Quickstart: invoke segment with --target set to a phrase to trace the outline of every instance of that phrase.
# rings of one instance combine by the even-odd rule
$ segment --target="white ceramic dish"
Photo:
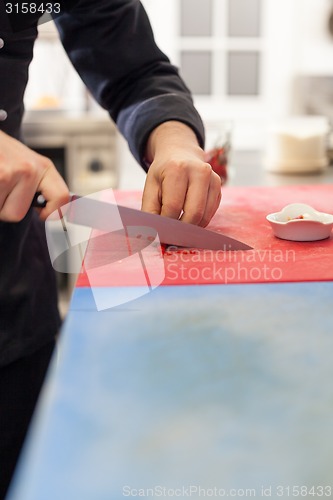
[[[269,214],[266,218],[271,225],[275,236],[282,239],[294,241],[315,241],[325,239],[330,237],[331,232],[333,225],[333,215],[321,212],[319,212],[309,205],[301,203],[293,203],[285,207],[279,212]]]

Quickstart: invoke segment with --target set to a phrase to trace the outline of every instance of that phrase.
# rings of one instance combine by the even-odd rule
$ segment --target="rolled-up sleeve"
[[[111,117],[127,140],[132,153],[139,163],[144,166],[143,156],[149,134],[157,125],[170,120],[178,120],[188,125],[194,130],[201,146],[204,146],[204,129],[201,119],[194,106],[190,92],[181,78],[176,67],[172,65],[166,55],[162,53],[156,45],[148,18],[142,4],[137,0],[77,0],[72,8],[64,12],[55,20],[66,52],[86,85],[99,104],[109,112]]]

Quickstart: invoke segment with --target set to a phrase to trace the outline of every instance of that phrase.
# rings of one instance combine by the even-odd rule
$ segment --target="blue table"
[[[59,358],[53,364],[35,420],[8,500],[119,500],[125,497],[167,498],[172,497],[199,499],[208,496],[291,498],[303,485],[302,498],[330,497],[333,484],[333,334],[333,282],[313,282],[308,283],[236,285],[164,286],[126,305],[100,312],[96,311],[91,289],[81,288],[76,290],[60,342]],[[101,293],[118,294],[117,288],[104,288]]]

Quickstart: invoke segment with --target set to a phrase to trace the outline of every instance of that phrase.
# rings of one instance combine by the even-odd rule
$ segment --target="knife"
[[[64,216],[68,222],[97,229],[108,232],[112,232],[116,230],[114,222],[120,216],[122,223],[125,228],[133,226],[150,228],[156,231],[159,237],[160,242],[167,245],[172,245],[181,247],[227,251],[232,250],[250,250],[252,247],[240,241],[223,234],[219,233],[191,224],[159,215],[150,213],[109,202],[101,201],[87,197],[81,197],[75,194],[72,194]],[[40,208],[45,207],[47,202],[41,193],[37,192],[33,198],[32,206]]]

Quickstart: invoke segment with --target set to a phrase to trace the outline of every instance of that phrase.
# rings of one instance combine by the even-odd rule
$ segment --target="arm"
[[[61,38],[68,55],[87,86],[100,104],[108,111],[127,140],[134,157],[147,169],[144,158],[148,153],[152,164],[149,169],[143,201],[143,209],[177,217],[184,210],[183,220],[206,225],[216,209],[217,187],[218,181],[213,173],[207,174],[208,166],[203,160],[204,128],[201,120],[193,105],[191,95],[176,69],[156,45],[146,13],[138,0],[100,0],[92,5],[92,0],[78,0],[73,8],[58,18],[57,23]],[[177,192],[175,198],[169,192],[177,180]],[[178,131],[185,140],[179,140]],[[170,203],[177,206],[169,209]],[[175,122],[180,122],[175,130]]]

